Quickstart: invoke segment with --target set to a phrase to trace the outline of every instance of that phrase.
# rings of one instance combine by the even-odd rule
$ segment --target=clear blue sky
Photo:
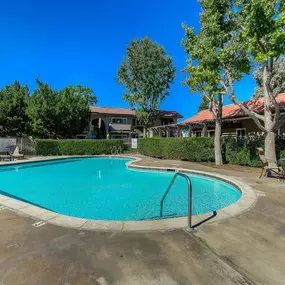
[[[171,94],[163,104],[162,109],[176,110],[185,116],[186,118],[196,113],[200,101],[200,97],[189,94],[187,88],[180,85],[185,75],[180,72],[185,65],[186,56],[180,44],[183,34],[181,23],[185,22],[189,25],[199,28],[199,6],[196,0],[69,0],[2,0],[1,5],[0,30],[1,39],[0,52],[0,87],[18,80],[23,84],[27,84],[32,91],[35,87],[35,77],[49,83],[53,88],[58,89],[71,84],[79,84],[92,87],[99,100],[97,105],[128,107],[127,103],[122,100],[123,88],[119,86],[114,79],[119,65],[124,55],[126,47],[132,39],[147,36],[165,47],[168,54],[172,56],[177,72],[175,81],[171,88]],[[248,77],[237,85],[237,94],[240,99],[245,100],[251,96],[254,88],[254,81]]]

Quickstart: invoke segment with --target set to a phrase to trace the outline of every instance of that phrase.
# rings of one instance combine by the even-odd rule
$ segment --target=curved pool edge
[[[8,208],[23,216],[31,217],[31,218],[42,221],[49,224],[82,230],[105,231],[148,231],[159,230],[164,231],[187,227],[187,217],[183,217],[157,220],[129,221],[92,220],[92,219],[79,218],[60,214],[43,208],[2,195],[0,195],[0,204]],[[242,195],[238,201],[225,208],[216,211],[216,215],[213,215],[213,212],[192,216],[192,226],[207,223],[215,223],[241,214],[253,207],[257,199],[257,196],[253,188],[234,177],[218,174],[190,169],[170,167],[164,167],[141,165],[134,164],[144,159],[135,156],[117,155],[97,155],[95,156],[71,156],[42,158],[28,161],[28,162],[5,163],[0,166],[36,162],[58,160],[70,158],[98,157],[119,158],[133,159],[126,163],[126,167],[131,168],[145,170],[178,171],[200,175],[218,179],[230,184],[234,186],[241,191]]]

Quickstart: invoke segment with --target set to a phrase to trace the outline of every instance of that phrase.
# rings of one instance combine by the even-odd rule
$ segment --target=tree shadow
[[[212,219],[217,216],[217,211],[213,211],[212,215],[205,219],[199,222],[192,226],[192,229],[194,229],[199,226]]]

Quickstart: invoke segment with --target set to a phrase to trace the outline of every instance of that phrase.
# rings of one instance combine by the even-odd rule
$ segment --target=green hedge
[[[118,139],[102,140],[82,140],[78,139],[74,140],[68,139],[66,140],[36,140],[36,145],[35,147],[37,155],[49,156],[50,155],[99,155],[104,154],[108,155],[114,153],[114,149],[120,149],[121,153],[124,149],[124,142]]]
[[[198,138],[162,138],[140,139],[138,142],[138,151],[142,154],[149,156],[166,159],[176,159],[201,162],[206,161],[214,161],[214,147],[213,138]]]
[[[285,159],[285,150],[282,150],[281,153],[280,157],[283,159]],[[285,161],[282,161],[281,164],[283,166],[285,166]]]
[[[161,138],[141,139],[139,140],[138,149],[140,153],[149,156],[167,159],[175,159],[196,162],[215,162],[214,151],[214,143],[213,138],[192,137],[190,138]],[[222,154],[224,163],[226,163],[259,167],[260,165],[258,154],[256,148],[259,147],[264,147],[264,137],[257,137],[253,139],[245,138],[241,140],[236,140],[236,138],[226,137],[222,139]],[[285,158],[285,139],[278,139],[276,142],[277,156],[280,157],[281,152]]]
[[[264,138],[260,137],[255,138],[254,140],[246,138],[237,140],[236,138],[230,137],[224,137],[222,140],[222,145],[224,160],[225,163],[235,164],[240,165],[256,167],[260,167],[260,162],[257,150],[257,147],[264,147]]]

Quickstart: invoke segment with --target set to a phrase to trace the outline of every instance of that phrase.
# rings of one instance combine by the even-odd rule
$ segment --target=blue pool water
[[[76,217],[105,220],[131,220],[154,219],[159,218],[160,201],[174,174],[173,172],[147,171],[127,169],[125,165],[131,159],[105,158],[82,158],[48,162],[41,162],[10,166],[0,166],[0,194],[4,194],[45,208],[59,213]],[[209,212],[223,208],[237,201],[241,196],[240,191],[231,185],[219,180],[191,174],[190,176],[193,187],[193,214],[199,214]],[[165,201],[164,210],[165,217],[187,216],[187,182],[179,176]]]

